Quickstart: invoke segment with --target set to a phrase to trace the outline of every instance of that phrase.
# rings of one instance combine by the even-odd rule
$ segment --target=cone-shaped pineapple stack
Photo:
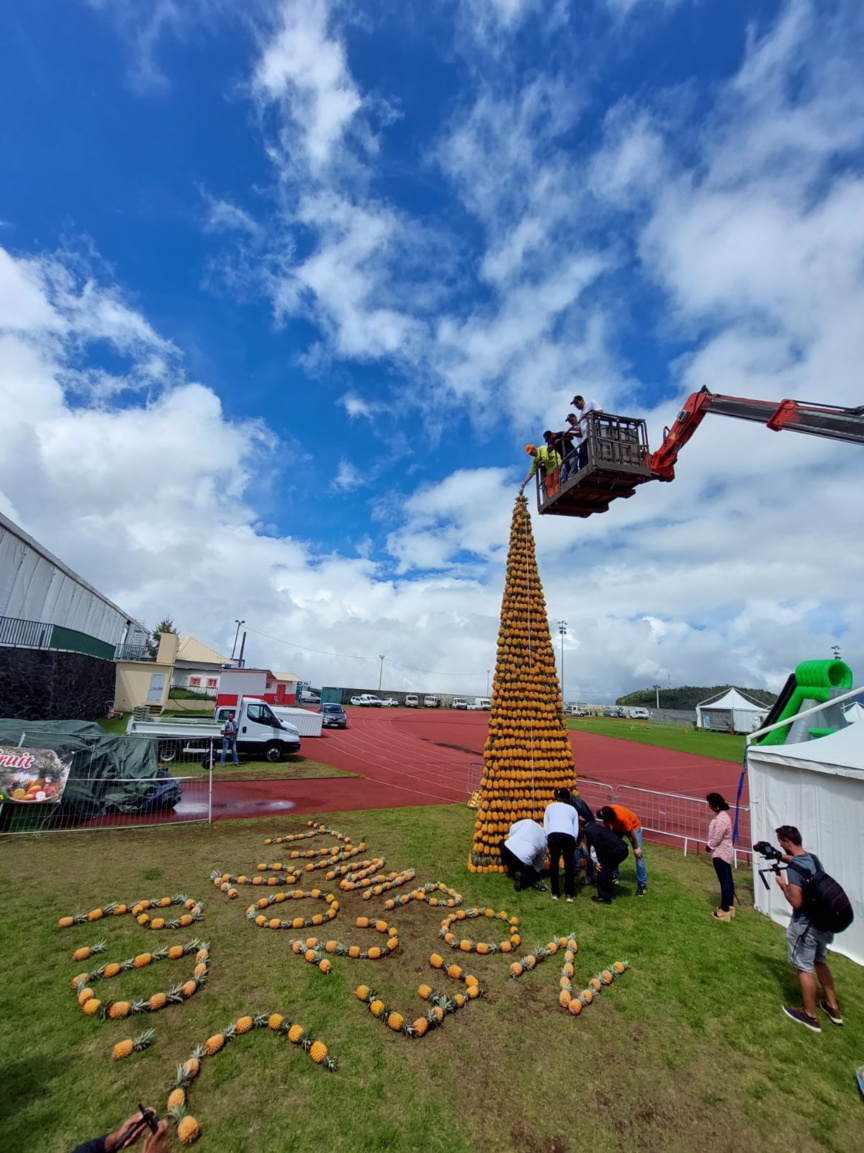
[[[524,818],[542,819],[546,805],[552,801],[554,787],[574,787],[575,774],[541,583],[538,575],[527,498],[518,496],[512,521],[488,735],[484,752],[484,767],[473,844],[468,864],[472,872],[503,871],[498,846],[514,821]]]

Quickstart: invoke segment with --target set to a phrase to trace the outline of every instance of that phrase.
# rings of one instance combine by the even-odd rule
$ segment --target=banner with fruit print
[[[71,769],[71,760],[51,749],[44,749],[0,746],[0,803],[56,803],[60,801]]]

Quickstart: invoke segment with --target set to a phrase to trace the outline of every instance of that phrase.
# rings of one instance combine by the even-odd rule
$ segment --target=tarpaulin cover
[[[131,739],[123,735],[105,734],[97,723],[76,721],[41,721],[36,723],[18,719],[0,719],[0,746],[52,749],[71,759],[72,765],[60,805],[50,805],[53,818],[49,824],[91,820],[105,815],[122,813],[133,814],[174,808],[181,800],[181,789],[168,772],[159,766],[154,742]],[[4,811],[4,822],[10,816]]]

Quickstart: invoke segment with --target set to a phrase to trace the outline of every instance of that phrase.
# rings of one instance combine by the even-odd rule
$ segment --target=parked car
[[[570,704],[567,709],[567,715],[575,717],[580,717],[588,715],[586,710],[580,704]]]
[[[429,708],[438,708],[440,704],[439,697],[432,695],[428,695],[424,697],[424,707]]]
[[[350,697],[350,704],[362,707],[382,707],[382,700],[375,694],[361,694]]]
[[[300,694],[300,704],[306,704],[311,703],[316,704],[320,704],[320,694],[310,690],[303,690]]]
[[[405,707],[412,708],[419,708],[419,697],[415,694],[407,694],[404,700]]]
[[[648,709],[643,707],[631,707],[629,710],[629,717],[632,719],[643,719],[647,720],[650,719],[651,715]]]
[[[341,704],[335,703],[324,703],[318,710],[322,715],[322,727],[326,727],[347,728],[347,715]]]
[[[452,709],[467,710],[468,706],[468,702],[465,698],[457,697],[452,700]]]
[[[383,707],[398,707],[399,703],[398,699],[390,697],[383,699],[381,703]]]

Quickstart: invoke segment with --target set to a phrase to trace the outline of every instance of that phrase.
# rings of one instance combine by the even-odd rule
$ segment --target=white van
[[[440,703],[439,698],[433,695],[428,695],[424,697],[424,707],[429,708],[438,708]]]
[[[407,694],[404,699],[404,706],[410,708],[419,708],[419,697],[415,694]]]
[[[468,702],[467,699],[459,697],[454,697],[452,703],[452,708],[458,710],[467,710],[468,706]]]
[[[628,710],[630,719],[641,719],[650,720],[651,715],[648,709],[643,707],[632,707]]]

